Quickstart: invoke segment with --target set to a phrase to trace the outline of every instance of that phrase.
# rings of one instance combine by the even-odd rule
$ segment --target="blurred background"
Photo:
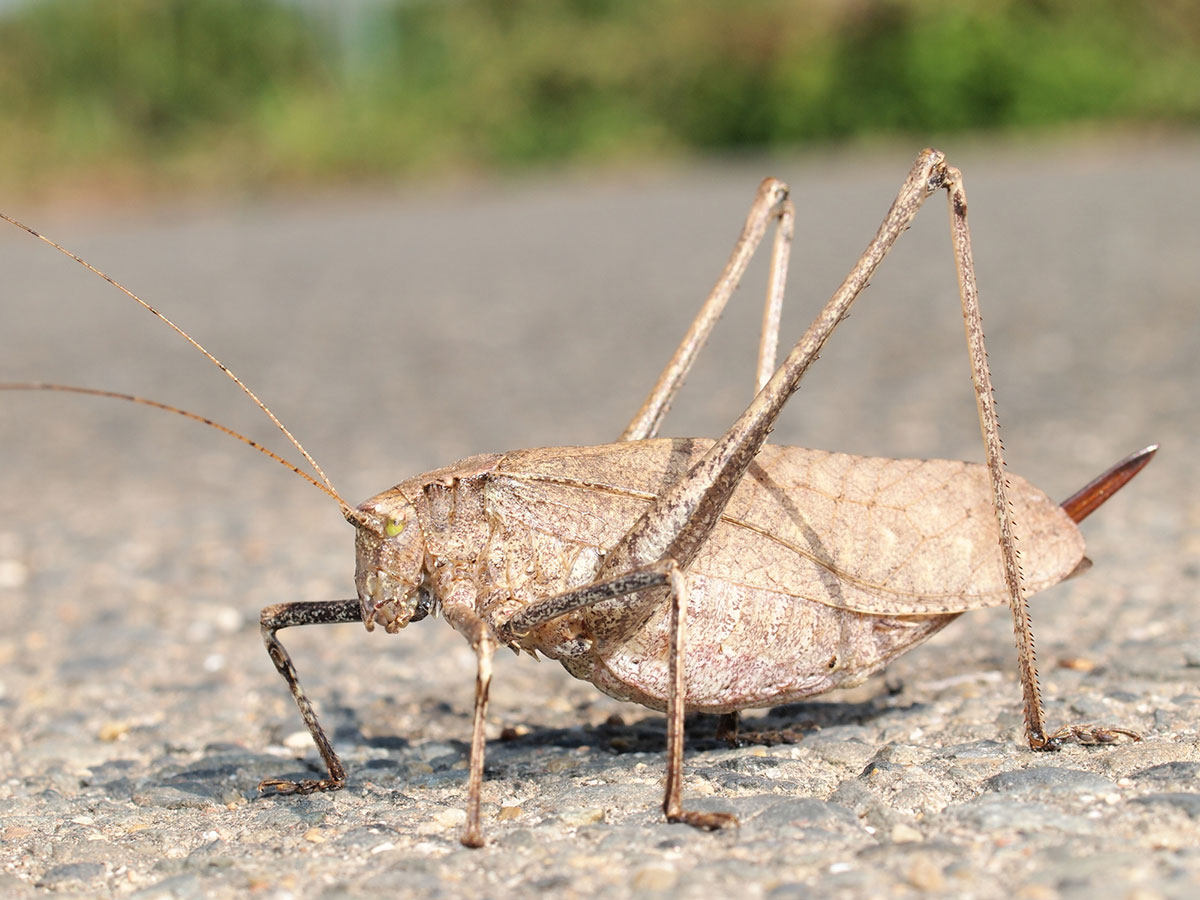
[[[1080,129],[1189,128],[1200,122],[1200,5],[1190,0],[850,0],[343,0],[3,0],[0,4],[0,190],[40,196],[84,190],[241,190],[509,171],[549,165],[603,166],[900,137],[925,145],[962,131],[1026,134]]]
[[[781,342],[788,347],[864,248],[921,146],[936,145],[965,172],[988,345],[1011,469],[1062,499],[1124,454],[1157,440],[1164,448],[1145,473],[1085,525],[1095,570],[1037,601],[1035,624],[1053,722],[1093,719],[1135,727],[1195,758],[1200,580],[1200,303],[1200,4],[1192,0],[758,0],[0,0],[0,209],[34,225],[161,307],[254,387],[355,504],[407,477],[480,451],[607,442],[621,433],[719,272],[763,176],[786,178],[799,210]],[[207,808],[174,809],[150,831],[167,847],[125,841],[128,803],[99,803],[96,783],[160,784],[162,768],[225,744],[312,758],[289,697],[259,644],[257,609],[284,599],[327,600],[352,594],[352,535],[328,498],[224,436],[127,404],[6,392],[0,399],[0,792],[6,816],[40,831],[0,840],[0,873],[52,886],[55,869],[98,859],[148,885],[214,825]],[[936,197],[893,251],[778,423],[773,441],[878,455],[982,458],[943,201]],[[259,412],[191,348],[90,273],[7,225],[0,229],[0,381],[46,380],[140,394],[197,411],[297,457]],[[431,619],[418,635],[364,637],[361,628],[301,629],[287,640],[357,779],[378,777],[376,762],[468,736],[475,664],[467,643]],[[950,744],[969,739],[1018,755],[1021,743],[1009,612],[978,612],[888,670],[901,695],[873,680],[861,690],[883,704],[924,707],[922,684],[995,690],[987,714],[908,720],[866,740]],[[522,852],[461,858],[452,828],[405,843],[431,816],[376,813],[355,781],[334,803],[345,829],[405,828],[395,850],[455,885],[575,885],[577,859],[624,890],[646,853],[673,855],[680,838],[637,828],[597,866],[574,839],[536,833],[561,862],[534,866]],[[749,401],[766,264],[758,258],[667,420],[664,435],[719,435]],[[337,881],[322,881],[307,850],[275,851],[275,804],[246,803],[228,865],[188,859],[201,896],[246,896],[286,858],[308,868],[299,885],[358,884],[395,857],[338,849]],[[490,716],[497,725],[573,728],[641,715],[559,670],[499,657]],[[1088,817],[1075,839],[1095,881],[1068,871],[1064,895],[1111,893],[1131,855],[1195,877],[1194,828],[1134,827],[1129,803]],[[687,843],[697,893],[754,896],[752,877],[820,883],[858,844],[814,845],[815,828],[777,855],[769,842]],[[1068,865],[1056,823],[1009,843],[978,828],[978,866],[959,865],[957,879],[1018,897],[1012,874]],[[946,816],[919,823],[933,848],[975,840]],[[541,766],[521,755],[520,775],[484,789],[523,792]],[[628,769],[650,811],[660,802],[656,778]],[[247,799],[275,764],[239,775]],[[94,820],[114,840],[66,839]],[[856,896],[909,896],[910,886],[855,892]],[[894,800],[906,822],[916,782]],[[100,897],[102,874],[76,888]],[[1146,896],[1188,895],[1150,884]]]

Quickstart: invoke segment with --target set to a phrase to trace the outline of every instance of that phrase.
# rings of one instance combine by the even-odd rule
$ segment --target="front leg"
[[[481,797],[486,745],[485,726],[494,652],[498,644],[497,637],[490,624],[481,618],[475,610],[476,590],[469,582],[459,581],[451,584],[444,594],[443,610],[448,623],[468,640],[477,658],[477,671],[469,765],[467,812],[467,822],[460,840],[464,846],[475,848],[484,846],[481,823]]]
[[[361,622],[361,603],[356,600],[282,603],[263,608],[260,618],[262,636],[272,661],[287,683],[303,719],[327,767],[327,778],[296,781],[277,779],[264,780],[258,787],[259,791],[271,791],[282,794],[302,794],[339,789],[345,785],[346,772],[300,683],[291,657],[277,637],[277,631],[286,627],[301,625]]]
[[[477,656],[477,671],[469,765],[467,821],[461,841],[464,846],[478,848],[484,845],[480,817],[481,797],[486,740],[484,730],[492,670],[492,663],[497,641],[489,626],[481,620],[476,619],[471,644]]]

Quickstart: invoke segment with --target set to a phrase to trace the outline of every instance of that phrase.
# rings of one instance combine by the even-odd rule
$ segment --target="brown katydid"
[[[287,626],[360,621],[393,632],[439,611],[471,643],[478,660],[464,844],[479,846],[485,719],[492,655],[499,644],[552,657],[608,694],[668,712],[665,816],[707,829],[732,823],[732,816],[684,809],[681,798],[684,713],[721,713],[730,732],[738,710],[776,705],[858,682],[968,609],[1010,603],[1014,616],[1029,743],[1040,750],[1066,739],[1107,743],[1128,730],[1072,726],[1048,733],[1043,720],[1025,595],[1065,579],[1086,564],[1076,524],[1149,461],[1153,447],[1128,457],[1059,506],[1023,480],[1005,475],[980,321],[961,174],[936,150],[920,154],[874,239],[830,301],[778,369],[774,361],[794,213],[785,184],[771,178],[761,184],[729,263],[643,407],[614,445],[529,450],[475,457],[406,481],[354,508],[342,499],[315,461],[242,382],[173,323],[152,310],[237,382],[314,468],[315,478],[240,435],[234,435],[288,466],[335,499],[357,532],[356,599],[274,605],[262,610],[262,633],[272,660],[286,680],[325,763],[327,777],[301,782],[270,780],[260,787],[289,794],[338,789],[346,772],[320,724],[276,632]],[[876,459],[764,444],[777,416],[829,335],[926,198],[940,189],[948,193],[954,251],[987,463]],[[771,223],[776,227],[759,354],[756,397],[719,440],[655,439],[662,418]],[[63,390],[134,400],[225,428],[174,407],[112,392],[56,385],[10,384],[0,388]],[[37,232],[4,217],[69,255],[141,303],[124,287]],[[1014,520],[1022,538],[1021,568],[1014,544]]]

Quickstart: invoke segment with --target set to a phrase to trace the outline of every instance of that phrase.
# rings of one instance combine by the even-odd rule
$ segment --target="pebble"
[[[1133,773],[1131,777],[1134,782],[1140,785],[1161,787],[1172,786],[1184,787],[1200,784],[1200,762],[1192,761],[1173,761],[1151,766]]]
[[[650,865],[637,869],[633,874],[631,885],[635,891],[650,892],[657,892],[670,890],[675,886],[678,880],[678,874],[673,868],[663,865]]]
[[[1038,766],[1025,769],[1001,773],[986,780],[985,784],[992,790],[1018,795],[1040,794],[1046,792],[1059,792],[1105,794],[1117,792],[1117,785],[1108,779],[1089,772],[1064,767]]]
[[[920,831],[904,823],[899,823],[892,827],[889,835],[890,839],[893,843],[908,843],[921,841],[923,837]]]
[[[105,875],[105,866],[98,862],[84,862],[58,865],[48,870],[41,878],[38,883],[39,887],[59,891],[70,888],[84,888]]]
[[[1081,815],[1064,812],[1047,803],[1025,802],[1001,797],[985,795],[973,801],[946,809],[937,820],[951,819],[980,834],[1002,834],[1014,832],[1034,833],[1039,832],[1059,832],[1071,834],[1092,834],[1098,829],[1098,823]]]
[[[1200,793],[1190,792],[1176,792],[1172,793],[1159,793],[1147,795],[1133,799],[1134,803],[1150,805],[1160,805],[1182,812],[1192,819],[1200,819]]]
[[[851,811],[840,805],[808,797],[778,800],[756,815],[747,827],[755,831],[769,830],[774,831],[783,828],[860,829],[858,818]]]
[[[606,811],[602,808],[593,807],[591,808],[569,808],[560,812],[557,816],[563,824],[569,827],[578,827],[604,821]]]
[[[935,861],[926,857],[919,857],[913,861],[906,871],[906,880],[916,889],[925,892],[938,892],[944,890],[946,886],[946,879],[942,869]]]
[[[15,559],[0,559],[0,589],[9,589],[13,590],[23,587],[29,579],[29,569],[22,561]]]
[[[460,826],[464,824],[467,818],[465,809],[461,808],[448,808],[439,811],[433,815],[433,821],[439,825],[446,828],[451,828]]]
[[[147,787],[134,793],[131,799],[136,806],[147,807],[160,807],[173,810],[190,809],[215,809],[218,805],[211,796],[205,796],[203,792],[209,788],[204,787],[201,792],[194,792],[177,787],[164,785]]]

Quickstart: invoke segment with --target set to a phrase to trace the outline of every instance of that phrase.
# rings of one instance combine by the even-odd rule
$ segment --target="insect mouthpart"
[[[366,573],[360,584],[359,597],[362,609],[362,619],[368,631],[373,630],[376,623],[381,623],[388,633],[396,633],[410,622],[425,618],[430,612],[428,595],[401,581],[381,568]]]

